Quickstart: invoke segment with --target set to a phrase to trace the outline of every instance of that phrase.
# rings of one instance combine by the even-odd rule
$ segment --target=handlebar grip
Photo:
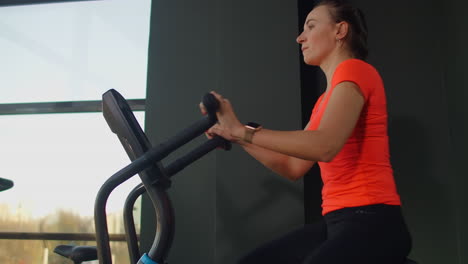
[[[231,150],[232,146],[232,143],[229,141],[223,138],[218,136],[219,137],[216,137],[220,139],[217,139],[221,141],[218,146],[227,151]]]
[[[216,114],[219,108],[219,102],[214,95],[210,93],[206,93],[203,97],[202,101],[208,113],[208,115],[212,120],[217,121]]]
[[[215,137],[205,142],[201,145],[191,151],[184,156],[178,159],[170,164],[165,169],[166,175],[170,176],[174,175],[206,154],[215,149],[219,147],[227,151],[228,151],[232,148],[231,142],[219,136],[215,136]]]
[[[0,191],[8,190],[9,189],[13,187],[14,185],[13,181],[9,180],[10,179],[0,178]]]

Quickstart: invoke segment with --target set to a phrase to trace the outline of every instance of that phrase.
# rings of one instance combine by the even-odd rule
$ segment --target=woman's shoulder
[[[374,66],[367,62],[363,60],[352,58],[351,59],[347,59],[343,61],[340,63],[335,71],[339,69],[348,68],[362,70],[369,70],[377,72],[376,68]]]
[[[333,75],[332,80],[332,85],[333,87],[340,83],[345,81],[349,81],[353,82],[357,84],[364,95],[366,99],[378,87],[383,86],[383,82],[378,72],[375,67],[365,61],[357,59],[347,59],[340,63],[337,67]]]
[[[336,68],[332,79],[338,81],[343,78],[348,79],[346,78],[351,78],[380,79],[380,75],[375,67],[369,63],[360,59],[356,59],[352,58],[353,59],[348,59],[341,62]]]

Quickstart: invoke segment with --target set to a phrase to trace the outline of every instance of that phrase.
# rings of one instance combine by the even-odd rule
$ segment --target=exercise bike
[[[175,231],[174,212],[167,191],[171,184],[170,177],[174,175],[189,165],[214,149],[219,148],[230,150],[231,146],[230,142],[220,137],[212,138],[191,151],[184,156],[165,166],[160,162],[175,150],[201,135],[217,122],[216,114],[219,104],[215,97],[208,93],[203,98],[203,103],[208,111],[207,115],[171,138],[155,147],[153,147],[138,123],[125,98],[115,90],[112,89],[103,94],[103,114],[112,132],[116,134],[132,162],[109,178],[101,187],[96,197],[94,213],[97,247],[61,245],[56,247],[54,252],[72,260],[75,264],[98,259],[100,264],[112,264],[109,236],[105,208],[108,197],[115,188],[136,174],[140,176],[142,183],[135,187],[128,196],[124,206],[124,222],[128,247],[131,263],[144,264],[165,264],[171,246]],[[151,249],[140,257],[138,242],[133,220],[132,209],[137,198],[146,191],[156,212],[156,232]]]
[[[137,173],[143,182],[132,190],[125,201],[124,210],[124,222],[126,239],[129,253],[132,264],[164,264],[168,255],[174,235],[174,212],[166,192],[171,183],[169,178],[193,162],[212,150],[219,147],[230,150],[230,142],[218,137],[209,140],[183,157],[167,166],[163,166],[160,161],[172,152],[201,134],[216,123],[216,111],[219,104],[211,94],[204,95],[203,102],[208,112],[207,116],[187,128],[169,140],[153,148],[135,118],[125,99],[116,90],[110,90],[103,95],[103,114],[112,131],[117,135],[132,162],[107,180],[98,193],[95,205],[95,222],[97,241],[97,247],[83,246],[72,246],[62,245],[57,247],[54,251],[59,254],[73,260],[75,264],[87,261],[99,259],[99,264],[112,264],[105,210],[106,201],[113,189]],[[147,190],[156,212],[156,234],[151,248],[149,252],[140,257],[137,234],[135,230],[132,211],[135,200]],[[407,259],[404,264],[418,264],[414,261]]]

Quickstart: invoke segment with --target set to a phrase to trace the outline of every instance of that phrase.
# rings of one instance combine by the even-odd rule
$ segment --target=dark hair
[[[367,41],[368,31],[366,21],[363,12],[358,8],[354,7],[345,1],[343,0],[320,0],[316,3],[315,7],[324,5],[329,7],[331,16],[335,21],[336,23],[344,21],[349,24],[349,30],[345,40],[349,45],[351,51],[356,58],[363,60],[367,59],[368,51]]]

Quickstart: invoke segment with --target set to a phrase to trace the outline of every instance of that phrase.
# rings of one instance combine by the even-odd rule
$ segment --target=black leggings
[[[373,205],[340,209],[326,214],[321,222],[314,224],[306,225],[298,230],[294,231],[255,250],[240,260],[238,264],[345,264],[403,264],[411,248],[411,238],[401,212],[400,206],[378,204]]]

